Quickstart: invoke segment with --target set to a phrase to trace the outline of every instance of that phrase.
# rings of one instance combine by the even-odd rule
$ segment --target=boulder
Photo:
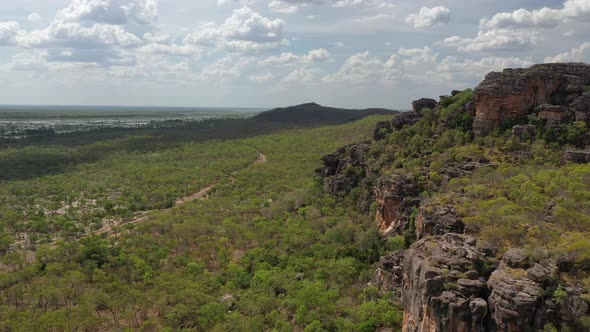
[[[412,125],[418,122],[422,116],[422,114],[420,113],[404,112],[406,113],[401,113],[392,118],[391,123],[392,129],[396,130],[397,129],[398,130],[402,128],[407,125]]]
[[[378,122],[374,130],[373,138],[376,142],[385,138],[387,134],[393,133],[393,129],[390,121],[380,121],[382,122]]]
[[[437,101],[433,99],[427,98],[421,98],[423,99],[419,99],[412,102],[412,108],[413,112],[417,113],[421,111],[426,108],[427,109],[433,109],[437,106]]]

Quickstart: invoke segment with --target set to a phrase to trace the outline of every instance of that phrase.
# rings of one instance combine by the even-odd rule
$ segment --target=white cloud
[[[482,79],[489,71],[500,70],[510,67],[529,67],[535,62],[530,58],[523,59],[512,57],[486,57],[479,59],[468,59],[448,56],[439,61],[439,55],[427,46],[422,48],[400,49],[393,54],[385,61],[381,58],[372,56],[367,52],[360,53],[352,56],[341,66],[337,72],[323,77],[321,81],[325,83],[336,84],[374,86],[388,86],[402,82],[411,83],[427,86],[435,86],[452,82],[453,86],[465,82],[472,83]]]
[[[491,71],[500,71],[506,68],[526,68],[532,66],[535,62],[530,58],[523,58],[525,59],[510,57],[506,58],[498,57],[487,57],[476,60],[470,59],[461,59],[457,57],[449,56],[443,59],[437,66],[436,70],[441,79],[448,81],[468,81],[484,79],[482,78]]]
[[[589,61],[590,57],[586,53],[587,50],[590,50],[590,42],[585,42],[578,47],[573,48],[568,52],[561,53],[553,57],[546,57],[544,61],[545,63],[560,62],[574,62]]]
[[[27,20],[34,23],[39,22],[41,20],[41,16],[37,13],[33,12],[27,16]]]
[[[262,61],[261,63],[267,65],[307,65],[312,64],[318,62],[323,62],[329,60],[331,56],[330,52],[323,48],[312,50],[305,54],[300,56],[290,52],[286,53],[283,53],[278,56],[271,56]]]
[[[94,24],[88,28],[79,23],[68,23],[61,21],[54,21],[48,28],[41,30],[34,30],[28,33],[22,33],[17,36],[17,41],[20,46],[28,48],[62,47],[85,48],[90,48],[104,46],[114,46],[129,47],[142,45],[143,41],[132,33],[127,32],[123,27],[116,25]]]
[[[264,73],[262,74],[254,74],[249,76],[249,78],[250,80],[260,84],[268,82],[273,80],[274,79],[274,75],[270,73]]]
[[[437,6],[432,8],[426,7],[422,7],[419,12],[415,14],[411,14],[406,17],[406,23],[413,25],[415,28],[419,28],[430,27],[436,24],[445,24],[449,23],[450,19],[450,9],[443,6]]]
[[[273,11],[287,14],[291,14],[296,13],[302,8],[311,6],[315,6],[328,5],[335,8],[351,7],[354,6],[371,3],[374,2],[371,0],[273,0],[269,2],[268,7]],[[226,0],[220,0],[223,1],[228,1]]]
[[[224,23],[218,26],[213,23],[207,23],[202,25],[198,31],[190,34],[185,38],[185,42],[195,45],[214,46],[221,49],[239,52],[256,52],[276,48],[285,44],[286,42],[283,36],[284,21],[280,19],[271,19],[263,16],[248,7],[233,10],[233,15],[226,19]]]
[[[158,4],[156,0],[72,0],[69,6],[59,11],[56,17],[59,20],[72,21],[87,21],[99,23],[122,25],[127,24],[132,22],[140,24],[155,24],[158,19]]]
[[[369,51],[356,54],[348,58],[336,73],[324,76],[322,79],[323,82],[332,83],[342,83],[365,84],[372,84],[381,80],[383,76],[383,69],[384,63],[380,58],[370,55]]]
[[[19,26],[18,22],[13,21],[10,21],[6,22],[0,22],[0,45],[11,45],[15,43],[15,37],[18,33],[20,29],[20,24]]]
[[[498,29],[500,30],[480,31],[475,38],[465,38],[458,36],[449,37],[437,43],[438,45],[457,48],[458,52],[470,52],[509,51],[526,49],[536,45],[542,38],[539,33],[531,30]]]
[[[551,28],[555,27],[564,22],[571,21],[580,21],[590,19],[590,2],[587,0],[566,0],[561,9],[553,9],[546,7],[536,10],[530,11],[522,8],[511,12],[498,13],[488,20],[482,20],[481,25],[482,29],[524,28],[529,27]]]
[[[281,80],[281,83],[286,84],[292,84],[315,81],[319,79],[320,70],[317,68],[299,68],[289,73],[286,77]]]

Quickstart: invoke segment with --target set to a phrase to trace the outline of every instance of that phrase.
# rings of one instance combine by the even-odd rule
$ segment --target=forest
[[[197,141],[171,144],[160,138],[132,136],[73,146],[31,146],[5,149],[2,153],[5,170],[15,169],[10,163],[28,166],[2,179],[2,271],[0,275],[0,329],[17,331],[52,330],[58,331],[133,330],[153,331],[166,330],[241,331],[264,330],[291,331],[295,325],[307,331],[335,330],[370,331],[383,327],[400,327],[401,312],[392,294],[381,294],[366,285],[372,274],[372,266],[385,251],[387,244],[381,237],[370,218],[356,211],[350,201],[337,199],[323,192],[321,181],[314,180],[313,170],[320,165],[321,156],[343,145],[366,139],[371,135],[374,123],[388,116],[374,116],[345,125],[283,130],[275,133],[237,139]],[[174,201],[206,187],[213,186],[205,197],[179,205]],[[267,162],[255,162],[261,153]]]

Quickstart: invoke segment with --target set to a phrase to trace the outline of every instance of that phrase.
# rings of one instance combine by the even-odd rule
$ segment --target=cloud
[[[546,57],[544,60],[545,63],[560,62],[575,62],[588,61],[590,58],[585,54],[587,50],[590,50],[590,42],[585,42],[578,47],[573,48],[568,52],[561,53],[553,57]]]
[[[318,62],[323,62],[329,60],[331,56],[330,52],[323,48],[312,50],[305,54],[300,56],[290,52],[286,53],[283,53],[278,56],[271,56],[262,61],[261,63],[267,65],[307,65],[312,64]]]
[[[348,7],[374,2],[370,0],[273,0],[269,2],[268,7],[273,11],[288,14],[292,14],[298,12],[302,8],[312,6],[317,6],[328,5],[335,8],[339,8]]]
[[[436,24],[445,24],[449,23],[450,19],[450,9],[443,6],[439,6],[431,8],[427,7],[422,7],[418,13],[414,14],[409,14],[406,18],[406,23],[413,25],[415,28],[419,28],[430,27]]]
[[[6,22],[0,22],[0,46],[13,45],[15,42],[15,38],[19,32],[20,26],[18,22],[12,21]]]
[[[456,48],[460,52],[485,52],[512,51],[526,49],[536,45],[538,41],[542,39],[540,33],[530,30],[524,30],[500,29],[498,30],[480,31],[475,38],[464,38],[456,35],[445,39],[435,44],[437,45]]]
[[[250,80],[260,84],[268,82],[273,80],[274,79],[274,75],[270,73],[265,73],[263,74],[258,74],[250,75],[249,78]]]
[[[439,55],[430,48],[426,46],[422,48],[400,49],[394,53],[386,60],[373,56],[368,52],[359,53],[350,57],[335,73],[324,76],[321,81],[327,84],[339,84],[361,86],[389,86],[403,82],[408,84],[413,83],[426,86],[439,86],[450,82],[454,85],[465,82],[472,84],[481,79],[490,71],[499,70],[510,67],[529,67],[534,63],[531,58],[501,57],[486,57],[478,59],[470,59],[448,56],[440,60]]]
[[[587,0],[566,0],[561,9],[553,9],[546,7],[536,10],[530,11],[522,8],[511,12],[498,13],[488,20],[485,19],[481,21],[480,25],[482,29],[526,28],[534,27],[541,28],[553,28],[564,22],[571,21],[577,21],[588,20],[590,17],[590,2]]]
[[[333,83],[347,83],[345,82],[356,84],[372,84],[382,79],[384,62],[380,58],[370,55],[369,51],[364,51],[366,52],[356,54],[348,58],[334,74],[327,75],[322,78],[322,82]]]
[[[41,20],[41,16],[37,13],[33,12],[27,16],[27,20],[34,23],[39,22]]]
[[[130,23],[145,24],[155,24],[158,19],[158,4],[156,0],[73,0],[67,7],[59,11],[56,17],[58,20],[71,21],[86,21],[98,23],[121,25]]]
[[[61,21],[54,21],[48,28],[41,30],[34,30],[28,33],[20,33],[16,39],[19,46],[27,48],[48,48],[53,47],[76,48],[97,48],[103,46],[113,46],[130,47],[142,45],[143,41],[138,37],[133,34],[128,32],[120,26],[114,25],[97,24],[87,27],[79,23],[68,23]]]
[[[233,15],[226,19],[224,23],[218,26],[213,23],[209,23],[203,24],[199,30],[188,35],[185,39],[185,43],[196,45],[213,46],[231,51],[240,52],[258,52],[264,50],[276,48],[286,43],[283,36],[283,31],[285,23],[282,19],[271,19],[263,16],[248,7],[233,10]]]
[[[448,81],[465,81],[469,82],[473,80],[477,80],[482,79],[485,75],[491,71],[500,71],[506,68],[526,68],[532,66],[535,62],[530,58],[523,58],[509,57],[505,58],[499,57],[485,57],[477,60],[471,59],[463,59],[452,56],[447,56],[437,65],[436,71],[438,76],[442,79]]]
[[[301,68],[294,70],[281,80],[281,83],[286,84],[292,84],[315,81],[319,79],[320,69],[316,68]]]
[[[566,0],[561,9],[554,9],[546,7],[533,10],[528,10],[523,8],[510,12],[497,13],[490,19],[485,18],[480,21],[478,36],[471,38],[456,36],[449,37],[435,44],[440,46],[455,47],[460,52],[501,52],[525,50],[535,46],[543,39],[540,30],[554,28],[566,22],[590,21],[590,2],[586,0]]]

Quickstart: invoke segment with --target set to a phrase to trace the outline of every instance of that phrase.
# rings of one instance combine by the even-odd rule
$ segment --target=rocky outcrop
[[[405,310],[402,330],[406,332],[433,331],[486,331],[488,315],[487,292],[485,281],[485,271],[477,271],[478,265],[473,263],[485,260],[486,256],[475,247],[476,240],[468,236],[450,233],[442,236],[430,237],[415,242],[404,254],[404,259],[397,259],[401,264],[392,268],[392,279],[402,277],[401,298]],[[386,263],[394,265],[395,261]],[[388,266],[381,261],[382,266]]]
[[[568,117],[569,110],[568,107],[557,105],[543,104],[535,108],[535,111],[538,112],[538,117],[543,120],[545,120],[548,127],[556,127],[562,125]]]
[[[524,138],[526,134],[527,135],[531,137],[534,137],[536,133],[536,126],[532,125],[517,125],[512,128],[512,135],[517,137]]]
[[[377,123],[375,129],[374,128],[373,138],[376,142],[383,139],[389,134],[393,132],[393,129],[390,121],[382,121]]]
[[[576,121],[584,121],[589,125],[590,117],[590,92],[586,92],[576,99],[571,105],[571,111],[574,113]]]
[[[379,262],[379,266],[372,281],[373,285],[384,291],[399,289],[404,311],[403,332],[434,331],[462,331],[467,332],[492,331],[506,331],[510,332],[542,330],[548,322],[559,327],[563,320],[571,324],[589,312],[588,304],[582,297],[587,291],[581,284],[570,284],[559,277],[561,264],[550,258],[534,259],[522,249],[512,249],[507,251],[500,262],[495,259],[496,251],[490,246],[466,235],[448,233],[442,236],[426,237],[414,243],[409,249],[386,255]]]
[[[484,80],[475,89],[476,116],[474,123],[474,130],[477,134],[484,135],[508,120],[526,119],[527,115],[533,111],[535,107],[544,104],[560,105],[569,107],[584,91],[584,87],[590,85],[590,65],[579,63],[561,63],[557,64],[547,64],[535,65],[528,69],[506,69],[502,72],[493,72],[487,75]]]
[[[417,113],[421,111],[423,110],[421,109],[433,109],[437,106],[437,101],[433,99],[427,98],[421,98],[423,99],[416,100],[412,102],[412,108],[413,112]]]
[[[376,201],[378,205],[377,213],[376,217],[379,229],[386,235],[394,233],[398,233],[408,228],[412,208],[416,206],[419,202],[419,194],[418,187],[414,179],[404,175],[390,175],[382,178],[378,180],[375,190]]]
[[[575,150],[566,150],[564,153],[564,161],[567,163],[589,163],[590,161],[590,150],[583,151]]]
[[[354,188],[361,183],[365,176],[366,172],[366,167],[364,163],[364,156],[370,148],[370,144],[354,144],[340,148],[337,152],[323,156],[321,159],[325,167],[316,169],[316,175],[323,178],[328,178],[328,192],[334,195],[346,195]]]
[[[387,134],[391,134],[395,130],[403,129],[402,128],[407,125],[412,125],[418,122],[422,116],[422,113],[406,112],[395,115],[390,121],[386,121],[378,122],[374,131],[373,138],[377,141],[385,138]]]
[[[420,239],[430,235],[443,235],[447,233],[463,233],[465,226],[462,220],[461,220],[452,206],[423,206],[419,209],[415,220],[416,238]]]

